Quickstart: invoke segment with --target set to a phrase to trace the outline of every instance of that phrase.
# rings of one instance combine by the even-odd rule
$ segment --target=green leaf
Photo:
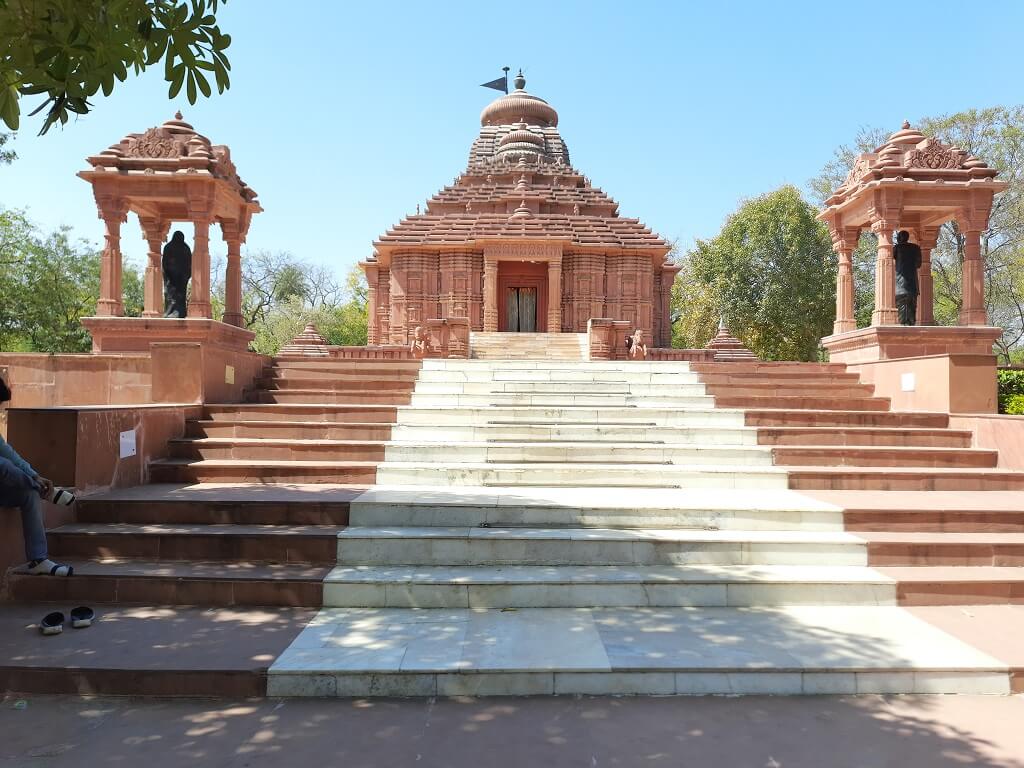
[[[187,98],[190,104],[195,104],[197,100],[196,84],[195,77],[192,71],[189,71],[187,75]]]
[[[172,99],[176,98],[183,84],[186,71],[183,64],[180,64],[175,67],[169,90],[169,98]]]
[[[205,97],[209,98],[211,95],[211,88],[205,76],[200,72],[196,71],[194,75],[200,91],[202,92]]]

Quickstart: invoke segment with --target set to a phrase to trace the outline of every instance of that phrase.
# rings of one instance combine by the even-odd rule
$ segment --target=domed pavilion
[[[667,260],[671,245],[636,219],[619,216],[618,203],[572,166],[568,148],[558,129],[558,113],[546,101],[527,92],[521,71],[514,81],[515,89],[487,105],[480,116],[481,131],[471,146],[466,170],[428,202],[424,211],[405,218],[376,241],[374,254],[362,264],[369,286],[369,344],[406,344],[416,326],[432,318],[467,318],[473,331],[585,332],[590,318],[612,318],[643,330],[654,346],[670,346],[669,298],[677,267]]]

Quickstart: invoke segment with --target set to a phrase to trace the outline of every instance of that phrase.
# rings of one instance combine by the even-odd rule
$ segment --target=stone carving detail
[[[905,161],[906,167],[915,167],[935,170],[960,168],[963,164],[965,153],[947,146],[936,140],[929,139],[920,146],[908,152]]]
[[[164,130],[160,128],[150,128],[139,136],[129,138],[124,154],[129,157],[152,158],[177,158],[185,155],[185,141],[171,136]]]
[[[849,187],[858,183],[871,169],[871,164],[867,157],[862,156],[858,158],[848,174],[843,186]]]

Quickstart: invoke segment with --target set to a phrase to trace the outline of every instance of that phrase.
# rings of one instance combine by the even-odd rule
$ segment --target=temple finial
[[[522,72],[521,68],[520,68],[517,75],[514,80],[514,85],[517,90],[521,90],[525,89],[526,82]]]
[[[905,119],[902,125],[902,129],[905,130],[910,129],[911,125],[909,121]]]
[[[183,116],[179,109],[175,114],[175,119],[179,121],[183,120]]]

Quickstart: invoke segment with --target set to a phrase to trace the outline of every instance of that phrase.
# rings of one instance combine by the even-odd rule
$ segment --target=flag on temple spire
[[[504,93],[508,94],[508,85],[507,74],[510,68],[506,66],[502,68],[504,73],[503,77],[481,84],[481,87],[485,87],[503,91]]]

